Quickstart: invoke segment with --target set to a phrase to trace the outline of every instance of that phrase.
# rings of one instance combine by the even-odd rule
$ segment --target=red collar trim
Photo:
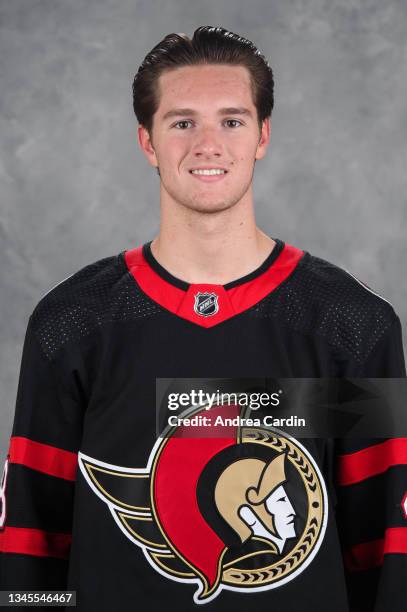
[[[191,284],[186,292],[165,280],[153,270],[145,259],[142,252],[142,246],[124,251],[124,258],[128,269],[143,292],[161,306],[180,317],[205,328],[210,328],[246,310],[261,300],[285,280],[295,269],[305,252],[291,245],[285,244],[281,253],[265,272],[252,280],[227,290],[222,285],[210,284]]]

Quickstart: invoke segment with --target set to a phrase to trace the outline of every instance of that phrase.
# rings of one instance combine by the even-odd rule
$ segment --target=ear
[[[239,508],[238,513],[239,515],[245,523],[251,527],[253,527],[259,522],[255,514],[251,508],[247,505],[244,505]]]
[[[255,159],[261,159],[265,156],[270,139],[271,123],[271,118],[267,116],[267,118],[263,120],[259,143],[258,143],[256,152]]]
[[[140,147],[147,159],[150,164],[155,167],[158,167],[158,162],[153,146],[151,137],[148,131],[143,124],[139,124],[137,129],[138,137],[138,142]]]

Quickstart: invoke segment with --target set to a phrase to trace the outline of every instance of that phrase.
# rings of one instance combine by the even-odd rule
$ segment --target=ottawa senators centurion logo
[[[295,439],[270,427],[223,427],[221,435],[209,437],[183,425],[173,428],[154,444],[146,468],[129,468],[109,464],[79,453],[80,469],[91,488],[107,505],[117,526],[136,545],[141,548],[148,562],[163,576],[181,583],[198,585],[193,598],[198,605],[210,602],[225,589],[237,592],[253,593],[279,587],[295,578],[311,563],[321,544],[327,524],[327,497],[325,484],[317,465],[307,450]],[[210,411],[231,418],[241,415],[241,406],[217,406]],[[200,414],[205,408],[195,408],[188,411],[188,416]]]

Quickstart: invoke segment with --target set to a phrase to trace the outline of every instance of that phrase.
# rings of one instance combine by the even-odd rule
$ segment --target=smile
[[[227,170],[215,169],[201,169],[199,170],[191,170],[190,173],[191,175],[200,180],[206,182],[212,182],[222,180],[227,173]]]

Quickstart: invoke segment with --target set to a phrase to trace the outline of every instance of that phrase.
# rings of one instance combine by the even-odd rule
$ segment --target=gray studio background
[[[0,367],[1,378],[0,461],[4,461],[12,425],[23,341],[29,315],[43,295],[59,282],[87,264],[153,238],[158,228],[158,177],[138,149],[131,96],[131,80],[146,53],[168,32],[192,33],[199,25],[220,25],[253,40],[269,60],[275,75],[275,109],[273,113],[271,142],[267,158],[256,165],[254,192],[258,223],[264,231],[348,269],[393,304],[402,321],[405,341],[407,336],[406,230],[407,226],[406,192],[407,4],[402,0],[336,0],[248,1],[134,1],[1,0],[0,5],[0,172],[1,188],[0,239],[1,254]]]

